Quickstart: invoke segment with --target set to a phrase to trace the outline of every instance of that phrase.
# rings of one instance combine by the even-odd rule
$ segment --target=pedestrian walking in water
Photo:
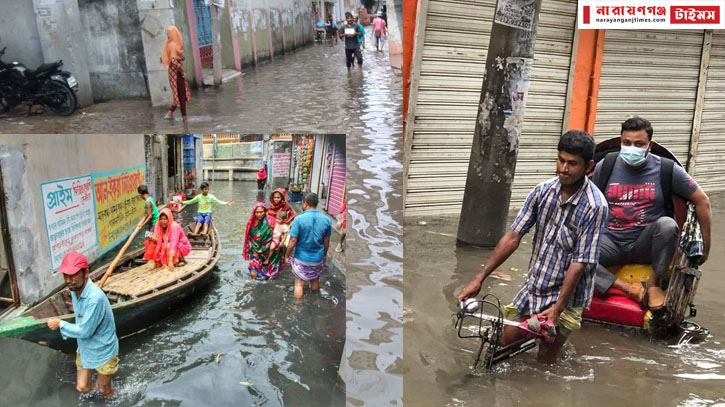
[[[202,234],[207,234],[209,225],[211,221],[212,217],[211,209],[213,204],[227,205],[229,206],[233,205],[233,201],[227,202],[219,200],[213,195],[209,193],[209,185],[206,181],[201,184],[201,193],[190,200],[182,201],[182,204],[187,205],[198,203],[198,209],[195,228],[193,234],[198,234],[203,224],[203,229]]]
[[[354,19],[355,24],[358,24],[359,27],[361,31],[361,36],[357,37],[359,46],[361,47],[361,50],[366,48],[365,47],[365,37],[366,33],[363,25],[359,24],[359,20],[359,16],[355,16]],[[359,51],[361,52],[355,54],[358,61],[358,65],[361,70],[362,68],[362,51]]]
[[[376,46],[376,51],[380,51],[383,49],[384,41],[386,37],[386,21],[382,18],[382,14],[378,14],[372,23],[374,28],[373,33]]]
[[[292,272],[295,277],[294,298],[302,298],[305,282],[309,280],[311,291],[319,290],[319,277],[323,269],[329,246],[332,226],[332,222],[328,217],[317,211],[318,197],[316,193],[308,193],[303,197],[302,204],[303,213],[296,216],[289,233],[290,237],[286,252],[285,262],[291,265]]]
[[[190,101],[190,95],[187,81],[185,75],[183,65],[184,58],[183,45],[183,40],[177,27],[173,25],[166,28],[167,41],[164,46],[162,60],[162,64],[168,68],[169,81],[173,96],[173,103],[170,108],[164,119],[167,120],[173,120],[173,113],[178,106],[181,111],[182,119],[186,124],[188,121],[186,111],[186,103]]]
[[[257,174],[257,182],[258,190],[263,190],[266,184],[267,178],[267,172],[265,166],[261,167]]]
[[[77,390],[82,393],[90,393],[94,388],[92,378],[94,369],[98,372],[96,383],[100,392],[107,398],[113,398],[112,377],[118,370],[119,361],[118,352],[119,347],[114,318],[110,303],[104,292],[89,279],[89,266],[86,258],[82,253],[70,252],[64,256],[60,268],[56,271],[63,274],[64,279],[71,294],[75,323],[70,323],[53,317],[46,322],[50,330],[60,330],[63,339],[76,338],[78,347],[76,356],[77,378]]]
[[[346,12],[346,24],[342,26],[339,32],[339,37],[345,41],[346,66],[349,73],[354,63],[354,59],[357,58],[360,69],[362,64],[362,55],[360,49],[360,42],[358,41],[358,37],[363,35],[360,25],[354,22],[352,14],[350,12]]]
[[[273,228],[268,224],[266,219],[267,209],[264,203],[260,202],[253,206],[252,214],[247,222],[246,227],[243,248],[243,255],[244,259],[249,261],[248,268],[251,278],[255,280],[259,277],[271,277],[267,270],[268,262],[265,264],[270,254],[270,248],[273,232]]]

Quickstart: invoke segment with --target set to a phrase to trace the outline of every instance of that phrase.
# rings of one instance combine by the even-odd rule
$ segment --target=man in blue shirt
[[[302,204],[303,213],[295,217],[289,234],[290,238],[286,253],[286,262],[291,265],[292,272],[295,277],[295,283],[294,294],[295,298],[303,298],[304,281],[310,281],[310,287],[313,292],[319,289],[319,277],[324,266],[329,246],[332,222],[328,217],[317,211],[318,197],[316,193],[308,193],[303,197]],[[291,256],[294,250],[294,257]]]
[[[356,23],[359,27],[361,32],[361,35],[356,39],[358,39],[358,43],[360,47],[360,52],[355,53],[355,57],[357,58],[358,62],[358,66],[361,71],[362,71],[362,49],[365,49],[365,37],[366,33],[362,24],[359,24],[359,16],[355,16],[354,19],[355,25]]]
[[[104,292],[89,279],[89,268],[87,260],[83,253],[71,252],[65,255],[60,268],[56,271],[63,273],[65,282],[72,293],[72,300],[75,317],[75,323],[71,323],[54,318],[48,319],[47,324],[51,330],[59,330],[64,339],[76,338],[78,345],[76,362],[77,370],[77,390],[82,393],[88,393],[94,389],[92,381],[93,370],[98,371],[97,383],[99,391],[107,398],[113,397],[114,393],[111,382],[112,376],[118,369],[118,339],[116,335],[115,322],[110,304]]]

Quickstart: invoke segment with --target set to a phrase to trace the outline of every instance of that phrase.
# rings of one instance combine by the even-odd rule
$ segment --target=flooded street
[[[236,202],[232,207],[216,206],[213,211],[222,247],[222,254],[217,266],[216,277],[207,289],[200,292],[177,312],[137,335],[120,342],[121,365],[114,381],[117,397],[107,403],[97,392],[87,396],[79,396],[75,389],[76,372],[72,360],[58,353],[47,366],[46,385],[59,390],[46,400],[41,393],[31,400],[52,405],[79,405],[150,406],[172,405],[255,406],[314,405],[327,406],[344,404],[344,396],[336,387],[339,365],[345,338],[345,277],[340,270],[328,266],[321,276],[320,293],[307,293],[302,301],[293,299],[294,278],[288,270],[272,281],[251,281],[242,254],[243,228],[259,195],[254,182],[214,181],[210,189],[218,198]],[[184,209],[179,223],[185,224],[196,217],[196,205]],[[50,350],[33,346],[39,356]],[[40,368],[36,363],[25,373],[32,373]],[[5,397],[17,394],[12,388]],[[263,196],[268,199],[268,189]]]
[[[387,63],[387,55],[375,56],[374,50],[365,53],[370,62],[370,54],[378,58],[376,67],[366,66],[361,85],[356,85],[361,78],[355,70],[350,79],[350,85],[336,95],[350,113],[347,122],[347,172],[346,176],[348,207],[347,285],[348,289],[347,315],[348,319],[346,352],[348,356],[347,383],[347,405],[362,406],[403,405],[402,359],[403,355],[403,330],[402,323],[403,295],[402,154],[402,78],[395,75]]]
[[[490,255],[491,249],[456,248],[457,218],[407,218],[405,226],[405,306],[404,310],[405,352],[405,403],[417,406],[479,406],[483,402],[491,406],[535,405],[540,406],[599,406],[630,405],[635,399],[639,405],[708,406],[725,402],[725,299],[720,291],[725,279],[720,269],[725,262],[725,242],[721,239],[725,232],[725,195],[710,196],[713,209],[713,245],[708,262],[702,267],[703,275],[695,300],[699,315],[693,320],[709,329],[711,335],[701,344],[676,347],[649,340],[642,335],[585,322],[581,330],[573,333],[563,350],[559,363],[551,367],[535,362],[536,351],[532,350],[500,364],[490,373],[472,367],[480,342],[473,339],[459,339],[454,328],[455,296],[470,280]],[[504,304],[510,303],[523,281],[530,258],[532,231],[524,237],[517,252],[498,270],[505,278],[486,278],[480,295],[493,292]]]
[[[338,44],[316,44],[276,58],[273,63],[262,65],[224,83],[217,89],[211,88],[191,89],[191,101],[187,106],[188,126],[184,126],[179,112],[175,114],[176,120],[171,123],[162,120],[169,106],[151,107],[151,100],[117,100],[92,105],[78,110],[69,117],[61,117],[49,112],[25,117],[25,109],[14,110],[12,117],[0,116],[0,133],[126,133],[157,133],[161,134],[198,133],[291,133],[296,132],[345,133],[357,116],[367,111],[358,97],[383,85],[388,94],[381,101],[388,102],[397,97],[402,101],[401,80],[395,86],[390,79],[391,68],[387,52],[377,52],[369,47],[363,51],[363,73],[356,69],[348,74],[345,65],[344,45]],[[389,113],[397,112],[396,123],[403,119],[398,109]]]
[[[94,105],[65,119],[48,114],[0,119],[0,131],[22,133],[62,132],[67,133],[185,133],[322,132],[347,133],[347,170],[348,228],[345,275],[329,274],[322,284],[322,293],[297,304],[292,297],[292,277],[288,274],[270,283],[250,281],[241,253],[243,227],[256,194],[255,184],[214,181],[211,190],[220,199],[236,201],[233,207],[215,207],[215,219],[226,221],[218,226],[223,248],[217,280],[184,309],[133,338],[121,342],[122,366],[115,381],[121,396],[112,405],[181,405],[176,400],[185,400],[184,405],[338,405],[345,403],[334,387],[342,355],[348,406],[403,405],[403,392],[402,187],[402,78],[393,72],[386,52],[365,49],[363,71],[346,72],[343,45],[316,44],[230,81],[217,90],[199,90],[191,94],[190,125],[186,130],[179,121],[170,125],[161,120],[166,108],[150,109],[148,101],[120,101]],[[69,360],[52,367],[59,371],[52,385],[74,386],[74,369]],[[58,396],[72,405],[78,398],[72,387]],[[97,397],[83,401],[84,406],[105,404]]]

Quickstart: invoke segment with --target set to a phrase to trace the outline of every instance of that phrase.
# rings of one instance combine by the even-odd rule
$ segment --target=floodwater
[[[342,45],[317,44],[284,57],[223,85],[220,90],[195,91],[189,112],[191,123],[186,131],[178,122],[170,126],[162,121],[164,109],[149,109],[147,101],[121,101],[91,106],[68,119],[46,114],[25,118],[0,119],[0,132],[126,133],[155,131],[162,134],[184,132],[222,133],[315,131],[347,134],[348,247],[346,251],[347,339],[345,350],[347,365],[345,372],[347,404],[358,406],[402,405],[403,385],[402,196],[402,78],[391,69],[387,52],[365,49],[363,71],[346,72]],[[290,405],[310,403],[329,397],[328,380],[333,378],[331,353],[304,359],[305,372],[326,366],[319,390],[314,390],[312,377],[303,377],[287,387],[275,387],[296,374],[289,361],[284,367],[260,373],[265,363],[255,360],[252,368],[243,363],[238,349],[228,352],[219,344],[208,344],[206,328],[219,327],[220,331],[244,337],[250,333],[234,331],[233,310],[254,310],[252,291],[269,295],[266,312],[277,312],[276,318],[297,318],[278,302],[281,291],[267,292],[274,286],[249,282],[241,270],[241,229],[249,214],[238,203],[235,207],[214,209],[220,214],[236,214],[223,247],[234,259],[227,272],[221,263],[221,281],[187,311],[179,314],[177,323],[161,323],[147,336],[139,336],[131,346],[140,348],[138,355],[152,358],[160,343],[170,342],[184,351],[163,361],[167,366],[156,365],[137,380],[129,377],[129,387],[142,386],[144,390],[130,390],[126,403],[159,405],[177,390],[215,388],[214,397],[220,398],[241,394],[237,372],[252,370],[262,378],[253,390],[245,390],[251,403],[256,392],[271,400],[270,392],[278,391],[277,400],[266,402],[265,406],[278,403],[281,392]],[[278,345],[264,347],[258,336],[255,349],[263,350],[263,360],[288,361],[301,351]],[[211,362],[212,356],[222,351],[234,368],[217,377],[210,373],[223,368]],[[270,338],[288,333],[290,326],[279,324],[267,332]],[[217,180],[212,190],[221,200],[229,197]],[[241,278],[250,288],[240,293],[241,282],[233,289],[231,282]],[[209,307],[221,301],[234,303],[214,311]],[[331,294],[339,303],[335,309],[344,309],[344,299]],[[252,319],[251,325],[267,328],[260,320]],[[327,300],[320,299],[319,309],[324,309]],[[179,338],[175,335],[178,326],[184,334]],[[227,344],[237,346],[236,337]],[[301,393],[300,399],[287,399]],[[186,344],[184,337],[195,344]]]
[[[162,120],[169,106],[150,107],[150,100],[128,99],[96,104],[80,109],[68,117],[61,117],[49,112],[25,116],[26,109],[18,108],[10,116],[0,114],[0,133],[54,133],[111,134],[146,133],[169,134],[192,133],[288,133],[302,132],[323,133],[345,133],[349,129],[351,117],[362,113],[360,100],[352,97],[350,90],[371,89],[365,84],[378,83],[379,76],[388,77],[390,69],[387,51],[376,53],[374,48],[365,50],[363,69],[348,73],[345,66],[344,44],[316,44],[276,58],[274,62],[251,69],[223,84],[218,88],[191,89],[191,101],[187,108],[189,119],[188,126],[184,126],[178,109],[172,123]],[[401,94],[402,82],[398,80],[395,92],[388,92],[386,100]],[[390,90],[392,84],[387,80],[384,86]],[[396,117],[399,123],[402,115]]]
[[[251,281],[242,254],[243,232],[252,207],[259,197],[255,182],[214,181],[210,190],[220,199],[235,201],[232,207],[216,206],[213,211],[222,247],[222,253],[215,272],[217,276],[206,290],[200,292],[178,311],[144,331],[120,342],[120,369],[113,382],[118,396],[107,403],[98,392],[83,397],[74,391],[76,378],[74,361],[59,354],[48,362],[47,370],[54,373],[40,376],[46,386],[60,390],[42,399],[43,392],[33,394],[26,404],[68,405],[159,406],[327,406],[344,404],[344,395],[336,386],[339,366],[345,339],[345,277],[340,270],[330,266],[322,273],[320,293],[306,293],[302,301],[293,298],[293,277],[289,271],[270,281]],[[195,219],[196,205],[182,211],[180,224]],[[33,374],[44,367],[31,362],[22,374]],[[23,389],[3,388],[3,397],[15,397]],[[48,359],[46,349],[35,346],[35,350],[42,360]],[[14,357],[3,353],[4,366],[11,366]],[[269,189],[263,195],[268,199]]]
[[[402,183],[402,78],[394,74],[388,63],[387,51],[376,55],[374,48],[365,53],[364,72],[355,71],[346,79],[348,83],[336,94],[336,100],[341,101],[349,112],[344,120],[347,125],[347,170],[346,177],[349,245],[346,255],[348,296],[347,309],[347,405],[362,406],[403,405],[402,359],[403,355],[402,311],[403,307]]]
[[[633,405],[692,406],[725,405],[725,359],[725,298],[721,295],[725,277],[720,269],[725,262],[725,244],[719,237],[725,235],[725,195],[711,197],[713,209],[713,245],[708,262],[702,266],[703,275],[695,300],[699,315],[693,320],[710,330],[710,337],[698,345],[671,346],[635,333],[585,322],[581,330],[573,333],[564,348],[558,364],[549,366],[535,362],[536,350],[531,350],[496,366],[493,372],[472,368],[480,342],[473,339],[459,339],[454,328],[454,315],[457,310],[455,296],[490,257],[491,249],[456,248],[457,218],[407,218],[405,225],[405,289],[404,326],[405,348],[404,377],[406,406],[510,406],[517,405],[556,406],[629,406]],[[531,251],[531,235],[526,235],[517,252],[498,270],[503,278],[486,278],[480,295],[493,292],[504,304],[510,303],[523,281]]]

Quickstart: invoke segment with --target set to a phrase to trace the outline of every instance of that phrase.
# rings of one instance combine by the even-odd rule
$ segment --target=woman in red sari
[[[190,95],[188,86],[183,67],[184,56],[183,47],[183,39],[177,27],[172,25],[166,28],[167,40],[164,46],[162,60],[162,64],[168,67],[169,81],[173,96],[173,103],[168,112],[164,118],[166,120],[173,120],[173,113],[178,106],[181,111],[183,122],[188,123],[186,112],[186,103],[190,101]]]
[[[154,259],[157,267],[167,267],[169,271],[173,271],[175,266],[180,265],[184,265],[184,257],[190,253],[191,249],[191,245],[182,228],[178,223],[173,220],[171,209],[165,208],[160,211],[158,222],[155,226],[156,244],[156,253]]]
[[[276,216],[279,211],[287,211],[287,224],[291,224],[295,214],[291,206],[286,201],[286,190],[283,188],[277,188],[270,194],[270,205],[267,211],[267,222],[273,229],[276,224]]]

